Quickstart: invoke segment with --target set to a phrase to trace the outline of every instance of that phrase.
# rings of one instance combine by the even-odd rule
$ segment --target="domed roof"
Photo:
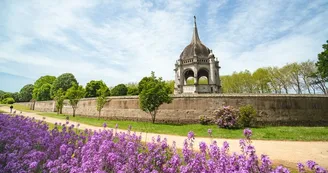
[[[194,15],[194,27],[192,40],[190,44],[186,47],[180,55],[180,59],[187,59],[192,58],[195,56],[199,57],[200,58],[208,58],[208,56],[210,53],[210,49],[208,48],[200,41],[196,24],[196,18]]]

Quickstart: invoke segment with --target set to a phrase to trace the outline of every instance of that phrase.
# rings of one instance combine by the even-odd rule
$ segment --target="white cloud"
[[[198,21],[206,20],[202,38],[207,46],[212,49],[221,62],[222,74],[228,74],[232,72],[247,69],[253,70],[261,66],[276,65],[282,65],[287,62],[298,61],[315,57],[324,41],[323,36],[327,36],[327,22],[322,20],[328,17],[323,1],[316,1],[304,7],[296,2],[288,4],[284,1],[272,3],[261,1],[240,2],[233,4],[228,1],[210,1],[205,6],[195,1],[173,1],[165,0],[152,2],[146,1],[73,1],[40,1],[8,2],[5,6],[5,15],[0,16],[4,23],[5,42],[0,39],[0,66],[2,70],[35,78],[45,74],[56,75],[66,72],[72,72],[78,79],[83,84],[93,79],[102,79],[111,86],[120,83],[135,82],[154,71],[165,79],[174,79],[173,71],[174,63],[185,46],[190,42],[193,22],[193,15],[206,12],[206,18],[197,17]],[[14,62],[22,65],[21,71],[12,70],[6,66]]]

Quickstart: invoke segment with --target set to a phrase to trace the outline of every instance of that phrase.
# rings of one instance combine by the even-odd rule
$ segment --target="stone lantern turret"
[[[196,18],[194,15],[194,28],[191,43],[187,46],[185,48],[180,55],[180,58],[176,62],[174,72],[175,70],[175,87],[174,92],[175,94],[190,93],[219,93],[221,88],[220,82],[219,71],[220,67],[219,62],[215,57],[211,50],[208,48],[200,41],[197,28],[196,22]],[[191,83],[187,83],[187,78],[193,78],[195,82]],[[207,79],[200,81],[200,78]]]

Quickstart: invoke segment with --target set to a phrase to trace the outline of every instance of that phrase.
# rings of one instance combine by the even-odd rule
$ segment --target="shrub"
[[[239,116],[238,121],[240,125],[240,126],[245,127],[250,127],[254,122],[257,115],[256,109],[251,105],[245,105],[247,106],[243,106],[239,108]]]
[[[216,122],[217,125],[222,128],[226,128],[230,129],[233,128],[237,128],[238,126],[238,110],[234,108],[231,106],[224,106],[224,107],[219,109],[219,110],[215,112]]]
[[[202,115],[198,118],[200,119],[200,124],[205,125],[206,125],[210,124],[211,120],[211,119],[204,115]]]
[[[15,100],[13,98],[9,97],[10,98],[6,98],[2,100],[2,103],[5,104],[11,104],[15,103]]]

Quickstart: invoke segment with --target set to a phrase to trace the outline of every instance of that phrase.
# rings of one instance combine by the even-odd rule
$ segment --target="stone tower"
[[[180,58],[176,62],[174,72],[175,70],[175,83],[174,94],[189,93],[219,93],[221,88],[220,82],[219,71],[220,67],[219,62],[215,57],[211,50],[208,48],[200,41],[197,28],[196,22],[196,18],[194,15],[194,26],[192,39],[190,44],[184,49],[180,55]],[[187,78],[191,79],[194,78],[193,83],[187,83]],[[200,83],[200,78],[202,78]]]

